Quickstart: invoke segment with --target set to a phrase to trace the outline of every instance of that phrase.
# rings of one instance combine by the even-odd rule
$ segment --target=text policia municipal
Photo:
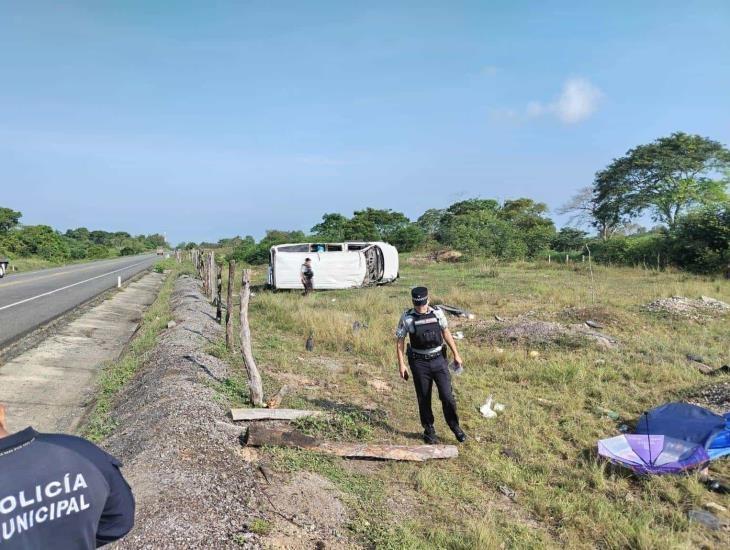
[[[0,498],[0,544],[25,531],[30,530],[41,524],[54,521],[69,515],[87,510],[90,506],[83,489],[87,488],[86,481],[81,473],[75,474],[68,473],[60,480],[36,486],[34,491],[30,492],[23,491]]]

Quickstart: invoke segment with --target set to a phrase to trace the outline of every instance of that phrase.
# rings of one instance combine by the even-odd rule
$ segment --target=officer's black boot
[[[437,440],[436,433],[433,425],[426,425],[423,436],[425,443],[430,444],[436,444]]]
[[[459,442],[464,442],[467,438],[467,436],[459,426],[454,427],[452,430],[456,438]]]

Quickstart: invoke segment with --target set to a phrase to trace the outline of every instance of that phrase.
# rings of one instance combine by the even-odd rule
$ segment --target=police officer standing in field
[[[301,281],[303,285],[304,289],[303,295],[305,296],[312,292],[313,288],[313,284],[314,272],[312,268],[312,262],[310,258],[306,258],[304,262],[301,267]]]
[[[11,435],[5,428],[5,408],[0,404],[0,548],[11,550],[57,549],[62,550],[91,550],[122,538],[130,531],[134,523],[135,503],[131,490],[119,471],[120,463],[97,446],[81,438],[68,435],[39,433],[30,427]]]
[[[401,378],[408,380],[408,373],[405,362],[406,356],[412,371],[421,422],[424,428],[423,438],[426,443],[433,444],[437,442],[431,405],[433,382],[437,387],[446,422],[459,442],[465,441],[467,437],[460,427],[451,384],[451,378],[443,349],[444,343],[451,349],[456,365],[462,365],[462,360],[448,327],[448,323],[442,310],[430,307],[427,287],[415,287],[411,293],[414,307],[403,314],[396,330],[397,346],[397,354]],[[408,334],[411,342],[406,353],[405,346],[405,339]]]

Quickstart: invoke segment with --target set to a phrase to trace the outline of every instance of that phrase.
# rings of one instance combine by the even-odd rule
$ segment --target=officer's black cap
[[[426,303],[428,299],[428,289],[425,287],[416,287],[412,289],[411,294],[414,305],[422,305]]]

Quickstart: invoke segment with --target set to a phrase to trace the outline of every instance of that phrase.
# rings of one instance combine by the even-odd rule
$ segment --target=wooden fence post
[[[251,344],[251,336],[248,315],[248,307],[250,295],[250,269],[243,269],[242,283],[240,293],[240,299],[241,303],[240,308],[240,332],[241,348],[244,361],[248,376],[250,395],[251,401],[254,406],[263,406],[263,396],[262,381],[253,356]]]
[[[202,281],[203,294],[207,297],[208,295],[208,279],[207,272],[208,262],[207,253],[203,253],[201,256],[200,267],[200,277]]]
[[[235,278],[235,260],[229,260],[229,272],[227,292],[227,305],[225,322],[226,320],[226,346],[228,350],[233,350],[233,318],[232,314],[233,308],[233,293]]]
[[[216,272],[216,321],[221,324],[222,318],[222,270],[223,272],[222,265],[219,269],[214,263],[214,268]]]
[[[209,298],[212,302],[215,296],[216,272],[215,253],[212,251],[210,252],[209,263],[210,261],[208,274],[209,280],[209,284],[208,288],[209,292]]]

